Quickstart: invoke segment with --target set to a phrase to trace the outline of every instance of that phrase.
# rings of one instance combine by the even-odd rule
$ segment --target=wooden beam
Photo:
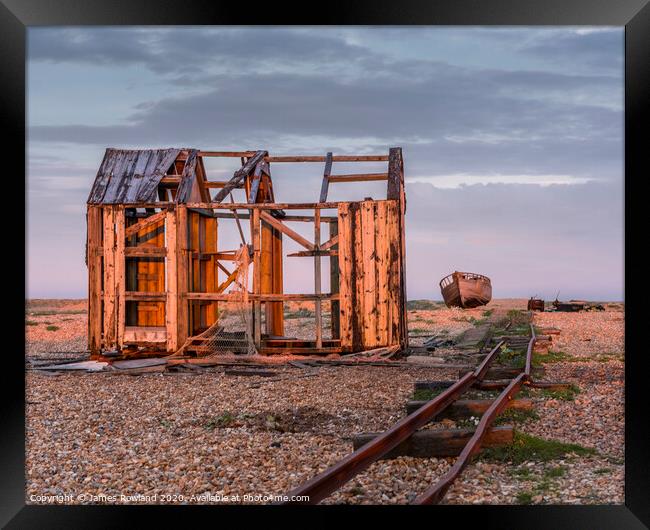
[[[267,210],[281,210],[285,209],[294,210],[309,210],[317,208],[322,209],[337,209],[339,205],[347,201],[342,201],[322,203],[259,203],[254,204],[242,203],[224,203],[213,201],[211,202],[197,202],[184,204],[187,208],[194,209],[233,210],[252,210],[256,209]],[[127,208],[164,208],[175,205],[175,202],[163,201],[158,202],[150,202],[146,203],[140,202],[121,204]]]
[[[315,302],[315,314],[316,336],[316,348],[322,348],[322,311],[321,302],[318,298]],[[315,278],[314,287],[314,291],[316,295],[321,295],[321,258],[317,252],[314,258],[314,274]],[[320,215],[320,210],[316,209],[315,211],[314,234],[314,245],[317,250],[320,245],[321,230]]]
[[[107,349],[112,349],[116,347],[116,292],[115,269],[115,224],[114,207],[108,206],[103,208],[103,250],[104,254],[103,303],[104,312],[103,319],[103,346]]]
[[[327,158],[326,156],[268,156],[264,159],[269,162],[283,163],[288,162],[325,162]],[[388,161],[388,155],[337,155],[332,157],[332,161],[345,162],[363,162],[384,161]]]
[[[327,256],[338,256],[338,250],[308,250],[306,251],[298,251],[293,253],[287,254],[287,257],[304,257]]]
[[[332,152],[327,152],[326,159],[322,184],[320,198],[319,202],[323,203],[326,202],[327,198],[329,184],[329,180],[331,172],[332,164]]]
[[[298,293],[299,294],[262,294],[248,293],[248,299],[252,301],[268,302],[281,301],[311,301],[319,299],[322,300],[339,300],[339,294],[325,293],[319,295]],[[184,297],[188,300],[221,301],[227,301],[231,298],[229,294],[194,292],[187,292]]]
[[[251,157],[255,155],[257,151],[199,151],[199,156],[204,157],[229,157],[238,158],[247,157],[245,158]]]
[[[177,337],[177,344],[179,347],[184,344],[189,334],[188,319],[189,314],[188,309],[188,302],[185,298],[189,286],[188,282],[189,266],[189,252],[187,208],[180,204],[176,210],[176,249],[177,275],[177,320],[177,329],[176,333]]]
[[[261,223],[261,279],[260,292],[264,294],[282,294],[282,233],[266,223]],[[280,336],[284,334],[283,317],[283,302],[269,302],[264,305],[265,317],[265,330],[268,335]],[[265,200],[270,192],[267,186],[259,196],[257,200]]]
[[[165,322],[167,335],[166,339],[167,343],[166,347],[167,351],[174,352],[179,348],[177,328],[178,329],[177,317],[178,307],[178,266],[177,243],[177,233],[176,214],[172,211],[168,211],[166,215],[165,224],[165,244],[168,251],[166,262],[166,275],[167,293],[162,293],[166,302],[165,309]]]
[[[207,177],[202,157],[197,157],[196,170],[195,174],[196,176],[196,180],[201,198],[203,200],[210,201],[211,197],[208,189],[206,186]]]
[[[418,458],[447,457],[458,456],[474,434],[472,429],[430,429],[415,432],[412,436],[388,453],[382,456],[381,459],[392,459],[401,456],[406,456]],[[493,447],[506,445],[513,442],[513,427],[508,425],[494,427],[488,432],[482,442],[481,447]],[[353,449],[356,450],[372,440],[380,434],[360,434],[353,437]]]
[[[179,175],[165,175],[167,176],[163,176],[159,182],[159,185],[168,186],[172,186],[177,185],[179,184],[181,180],[181,176]]]
[[[88,346],[93,358],[99,356],[101,348],[102,320],[102,301],[101,297],[102,281],[102,209],[96,206],[88,206],[87,213],[87,240],[86,247],[89,285],[88,308]]]
[[[434,418],[432,421],[438,421],[443,418],[456,419],[465,419],[473,416],[479,417],[493,404],[493,400],[486,399],[484,400],[459,400],[453,403]],[[528,411],[533,410],[533,402],[529,399],[513,399],[508,402],[507,409],[523,410]],[[429,401],[408,401],[406,405],[406,410],[407,416],[420,408]]]
[[[189,152],[182,171],[181,178],[176,194],[175,201],[178,203],[186,202],[190,197],[194,181],[197,179],[197,157],[198,151],[193,149],[189,151]]]
[[[211,189],[218,189],[223,188],[229,183],[226,181],[206,181],[205,183],[205,187]]]
[[[167,212],[168,211],[164,210],[148,217],[144,218],[136,223],[128,227],[125,231],[125,235],[127,238],[135,235],[142,230],[152,225],[161,221],[166,218]]]
[[[125,291],[125,301],[167,301],[167,292],[156,292],[134,291]]]
[[[325,244],[321,245],[321,249],[331,242],[335,242],[330,246],[337,255],[337,259],[330,259],[330,292],[337,294],[339,291],[339,275],[338,244],[339,237],[338,234],[338,217],[329,222],[329,230],[330,238]],[[334,299],[331,303],[331,330],[332,338],[336,339],[340,338],[340,302]]]
[[[350,209],[351,203],[344,203],[339,206],[338,213],[337,229],[339,237],[338,276],[338,284],[340,293],[339,310],[339,334],[343,351],[353,351],[353,331],[352,327],[354,315],[355,282],[353,277],[354,271],[354,238],[352,225],[355,213]]]
[[[256,164],[252,179],[252,182],[250,190],[250,194],[248,200],[248,204],[253,204],[257,202],[257,195],[258,195],[264,162],[262,160]]]
[[[253,223],[252,230],[253,260],[254,271],[253,282],[253,295],[259,295],[261,291],[261,245],[260,236],[261,214],[270,216],[259,210],[254,210],[252,222]],[[254,331],[254,340],[255,346],[259,351],[261,348],[261,302],[254,298],[253,303]],[[271,218],[274,222],[276,219]]]
[[[320,251],[321,250],[326,250],[338,244],[338,234],[334,234],[329,240],[319,246]],[[330,231],[331,229],[331,224],[330,226]]]
[[[265,221],[267,223],[280,231],[309,250],[315,250],[315,246],[310,242],[302,236],[279,221],[264,211],[260,211],[259,214],[260,219]]]
[[[137,326],[129,326],[125,328],[124,337],[124,343],[137,343],[141,342],[154,343],[166,343],[166,331],[165,327]]]
[[[290,215],[286,215],[282,217],[282,222],[313,222],[314,218],[313,216]],[[217,210],[211,215],[215,218],[232,219],[236,218],[234,213],[225,213]],[[321,223],[327,223],[338,218],[334,216],[321,216]],[[249,219],[250,215],[247,213],[238,213],[237,216],[240,219]]]
[[[395,148],[391,148],[389,151],[388,184],[387,191],[387,200],[400,200],[400,195],[401,181],[400,177],[401,169],[401,153],[399,149]]]
[[[167,256],[167,249],[163,247],[145,246],[139,246],[135,247],[126,247],[124,250],[124,255],[128,257],[163,257]]]
[[[332,175],[328,178],[330,182],[352,182],[375,181],[379,181],[388,180],[388,173],[372,173],[370,174],[350,174]]]
[[[229,286],[234,282],[237,277],[239,273],[239,267],[237,267],[234,271],[230,273],[224,282],[218,286],[216,292],[219,293],[223,293],[228,287]]]
[[[220,203],[230,193],[232,189],[236,188],[255,168],[258,163],[262,160],[267,153],[266,151],[257,151],[253,156],[248,159],[244,165],[233,174],[233,176],[226,186],[224,186],[214,198],[214,202]]]

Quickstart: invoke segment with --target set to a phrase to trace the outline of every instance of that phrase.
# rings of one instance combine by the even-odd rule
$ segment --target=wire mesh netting
[[[254,343],[252,313],[248,296],[248,274],[250,266],[249,246],[243,245],[239,250],[233,262],[236,268],[226,281],[231,283],[225,287],[226,301],[219,301],[216,321],[198,336],[190,337],[179,353],[189,350],[195,351],[202,356],[207,356],[223,354],[248,354],[252,355],[257,353]]]

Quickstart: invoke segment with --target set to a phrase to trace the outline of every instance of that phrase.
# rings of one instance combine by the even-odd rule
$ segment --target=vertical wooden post
[[[261,293],[266,294],[282,294],[283,290],[282,267],[282,233],[267,223],[261,221]],[[265,302],[265,327],[266,333],[270,335],[281,336],[284,334],[283,318],[283,302]]]
[[[272,248],[273,254],[273,293],[278,294],[283,294],[283,236],[281,231],[274,229],[272,230],[273,242]],[[273,334],[279,336],[284,336],[284,303],[280,301],[271,304],[271,309],[273,329]]]
[[[260,236],[260,214],[259,209],[255,208],[252,211],[252,221],[253,225],[252,230],[253,256],[254,277],[253,278],[253,294],[260,294],[261,284],[261,259]],[[261,349],[261,303],[258,299],[253,302],[254,316],[254,340],[256,348],[259,350]]]
[[[367,200],[361,203],[361,225],[359,235],[362,241],[362,255],[359,263],[362,273],[361,283],[362,303],[363,307],[361,316],[363,324],[363,349],[370,349],[377,346],[377,309],[376,266],[375,222],[376,213],[374,201]]]
[[[399,223],[400,251],[399,261],[400,271],[400,286],[399,299],[400,311],[399,342],[402,348],[406,348],[408,344],[407,313],[406,302],[407,293],[406,288],[405,241],[405,220],[406,200],[404,186],[404,178],[403,161],[401,148],[389,148],[387,200],[397,200],[399,207]]]
[[[205,240],[206,244],[205,251],[209,253],[217,252],[218,248],[218,220],[215,218],[204,217],[205,227]],[[213,255],[209,255],[208,259],[204,261],[205,265],[205,277],[206,279],[205,292],[216,292],[218,285],[217,258]],[[206,326],[209,327],[217,320],[217,302],[209,302],[205,304],[206,306]]]
[[[261,220],[260,235],[260,293],[265,294],[273,293],[273,243],[272,232],[273,228],[267,223]],[[274,335],[273,330],[273,326],[272,303],[265,303],[265,330],[267,334]]]
[[[331,300],[331,331],[333,339],[340,339],[340,302],[337,300]],[[332,256],[330,259],[330,292],[333,294],[339,293],[339,260],[338,256]],[[329,221],[329,234],[330,238],[334,237],[339,233],[338,226],[338,220]],[[332,250],[339,250],[339,244],[332,246]]]
[[[376,328],[377,332],[376,337],[378,347],[393,345],[389,341],[389,303],[390,298],[389,291],[389,245],[391,242],[388,229],[388,216],[387,212],[388,206],[388,201],[379,201],[375,203],[376,211],[374,224],[375,238],[375,266],[376,272],[375,276],[376,304],[377,313],[376,318],[377,323]]]
[[[98,206],[88,206],[87,213],[87,258],[89,285],[88,292],[88,346],[92,357],[99,356],[101,349],[102,321],[102,300],[101,296],[102,286],[102,216],[102,208]]]
[[[165,245],[167,249],[166,264],[166,293],[165,316],[166,332],[167,336],[166,349],[169,352],[175,352],[178,348],[178,326],[177,321],[178,293],[177,289],[178,277],[177,250],[177,236],[176,215],[173,210],[167,210],[165,218]]]
[[[103,237],[104,271],[103,292],[104,302],[103,337],[104,348],[108,349],[116,347],[116,319],[115,274],[115,225],[114,208],[110,206],[103,207]]]
[[[316,254],[314,258],[315,288],[315,295],[321,295],[321,257],[318,253],[320,250],[321,217],[321,213],[319,208],[315,208],[314,212],[314,246],[316,250]],[[321,315],[322,303],[318,298],[315,302],[316,339],[316,348],[322,348],[322,313]]]
[[[175,217],[176,225],[176,262],[177,272],[176,276],[177,280],[176,305],[176,340],[179,347],[184,344],[187,339],[189,331],[188,320],[188,301],[186,297],[188,290],[189,253],[187,208],[183,205],[177,205]]]
[[[353,350],[353,328],[355,292],[354,263],[354,240],[352,219],[354,214],[350,209],[351,203],[339,203],[338,208],[338,220],[339,246],[338,265],[340,270],[339,285],[340,299],[339,304],[340,324],[340,335],[342,351],[348,352]]]
[[[116,314],[117,342],[118,348],[122,350],[126,320],[126,302],[125,298],[126,286],[125,233],[125,210],[123,206],[117,206],[114,211],[115,219],[115,277],[116,299],[116,306],[117,310]]]

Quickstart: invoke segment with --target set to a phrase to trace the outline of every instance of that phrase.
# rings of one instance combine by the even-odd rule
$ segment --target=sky
[[[624,268],[623,182],[624,28],[592,27],[155,27],[28,27],[27,104],[27,296],[31,298],[81,298],[87,295],[87,272],[84,260],[86,200],[106,147],[136,148],[189,147],[211,150],[267,150],[272,154],[384,154],[392,146],[403,147],[407,196],[406,250],[408,298],[441,299],[438,280],[456,269],[489,275],[495,298],[538,296],[550,300],[560,291],[560,299],[623,300]],[[318,202],[323,168],[321,164],[272,165],[276,201]],[[330,200],[385,199],[385,183],[332,184]],[[308,292],[314,283],[311,261],[285,259],[285,291]],[[210,180],[226,180],[237,167],[231,162],[209,162],[207,169]],[[332,173],[358,172],[361,167],[335,162]],[[381,172],[383,168],[368,163],[362,170]]]

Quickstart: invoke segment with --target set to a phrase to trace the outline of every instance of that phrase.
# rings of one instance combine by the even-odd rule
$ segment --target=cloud
[[[463,186],[477,184],[532,184],[541,186],[560,185],[570,185],[583,184],[588,182],[592,179],[581,178],[570,175],[519,175],[487,174],[470,175],[466,174],[453,174],[434,177],[420,176],[410,176],[405,179],[410,183],[428,183],[433,185],[437,188],[457,188]]]
[[[410,296],[440,298],[437,282],[449,272],[460,270],[483,273],[492,278],[495,297],[528,296],[536,294],[548,299],[554,297],[558,289],[567,298],[584,296],[593,299],[623,299],[623,188],[622,183],[590,183],[571,186],[540,186],[504,184],[467,186],[453,189],[440,189],[423,183],[407,185],[407,266]]]
[[[208,92],[151,101],[134,111],[124,125],[97,126],[89,124],[29,127],[30,141],[140,147],[169,145],[230,148],[262,147],[281,151],[289,148],[292,139],[299,139],[304,148],[355,150],[394,144],[403,145],[416,155],[415,173],[432,172],[473,173],[478,163],[484,165],[483,171],[529,173],[533,165],[540,174],[575,173],[574,157],[584,169],[600,171],[603,155],[620,152],[622,141],[622,116],[619,110],[587,104],[568,103],[542,97],[531,99],[531,90],[545,91],[544,84],[552,84],[548,77],[522,72],[515,76],[503,73],[503,78],[492,71],[474,71],[430,64],[431,71],[406,83],[400,82],[400,76],[378,83],[372,79],[359,79],[353,82],[284,74],[265,74],[215,77]],[[556,92],[587,89],[590,79],[578,80],[571,76],[552,75]],[[591,79],[595,86],[600,86],[599,81]]]
[[[272,153],[383,152],[392,144],[404,147],[408,202],[407,225],[409,296],[439,296],[437,280],[455,268],[484,272],[493,278],[496,296],[537,294],[552,297],[557,286],[567,296],[620,297],[622,291],[623,39],[621,30],[585,31],[581,28],[448,28],[428,30],[424,28],[153,28],[31,28],[27,34],[30,69],[52,64],[75,73],[70,80],[85,89],[84,106],[93,105],[93,90],[103,83],[93,108],[102,109],[114,86],[118,95],[139,79],[124,71],[146,71],[146,90],[137,91],[130,114],[116,118],[107,110],[104,121],[86,119],[70,125],[68,110],[77,103],[66,95],[64,83],[31,109],[48,108],[48,125],[32,112],[29,129],[29,202],[31,277],[73,270],[83,249],[83,205],[106,146],[139,148],[175,146],[228,149],[268,148]],[[322,174],[322,165],[286,165],[272,168],[277,196],[283,200],[316,200]],[[331,197],[340,200],[385,196],[385,183],[332,186]],[[207,167],[212,179],[223,178],[232,168],[218,165]],[[469,48],[485,59],[478,67],[463,56]],[[102,69],[101,81],[83,74],[85,66]],[[360,170],[335,164],[335,174]]]

